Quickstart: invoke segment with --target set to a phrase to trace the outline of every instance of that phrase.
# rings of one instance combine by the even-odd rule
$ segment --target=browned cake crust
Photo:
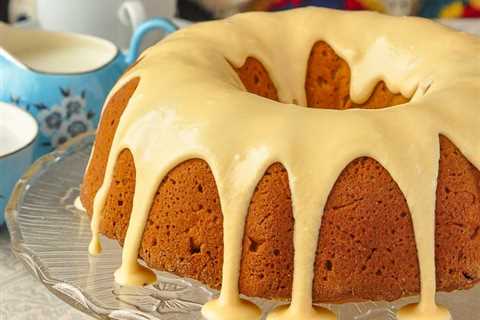
[[[313,295],[316,302],[336,302],[360,300],[392,300],[419,292],[419,278],[418,263],[410,213],[403,195],[389,174],[378,162],[370,158],[360,158],[351,162],[342,172],[329,196],[321,229],[316,259]],[[215,181],[206,161],[192,159],[178,165],[165,178],[157,191],[144,233],[140,256],[149,266],[199,280],[214,288],[220,288],[223,251],[223,221]],[[441,151],[436,210],[436,258],[438,290],[446,291],[469,288],[479,281],[480,261],[480,173],[446,137],[439,136]],[[252,199],[246,223],[239,283],[241,294],[269,298],[290,298],[294,250],[293,245],[293,220],[287,172],[281,164],[275,163],[270,166],[259,183]],[[367,102],[353,103],[349,97],[350,73],[348,65],[324,42],[318,42],[311,51],[305,85],[309,107],[342,109],[353,108],[379,108],[406,102],[406,98],[390,92],[383,81],[377,85]],[[81,199],[91,217],[94,196],[102,183],[113,137],[121,115],[141,79],[134,78],[115,93],[108,103],[99,126],[94,152],[82,186]],[[124,149],[117,160],[111,186],[103,212],[102,233],[123,243],[132,206],[135,182],[135,166],[130,151]],[[252,93],[278,100],[276,89],[263,65],[254,58],[248,58],[243,66],[236,70],[246,89]]]

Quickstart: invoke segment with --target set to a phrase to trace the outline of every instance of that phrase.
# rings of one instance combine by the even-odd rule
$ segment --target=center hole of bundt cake
[[[331,47],[325,41],[317,41],[312,49],[307,64],[307,72],[305,82],[305,88],[307,100],[307,107],[316,108],[323,108],[340,110],[353,108],[376,109],[389,107],[407,102],[410,100],[398,93],[392,93],[383,81],[378,82],[369,98],[364,103],[357,103],[350,98],[350,68],[346,61],[339,57]],[[267,71],[261,62],[257,59],[249,56],[241,67],[235,69],[247,91],[272,100],[279,101],[277,90]]]

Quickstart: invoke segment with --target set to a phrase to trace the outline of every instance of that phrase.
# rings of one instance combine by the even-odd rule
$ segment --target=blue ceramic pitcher
[[[155,18],[144,23],[137,28],[132,38],[129,53],[122,53],[114,44],[102,39],[83,35],[14,28],[0,23],[0,101],[14,104],[28,111],[37,119],[40,131],[34,154],[35,158],[50,151],[57,146],[83,132],[94,129],[97,125],[105,98],[117,80],[127,67],[138,58],[140,44],[145,34],[154,29],[162,29],[167,33],[175,31],[177,27],[167,19]]]

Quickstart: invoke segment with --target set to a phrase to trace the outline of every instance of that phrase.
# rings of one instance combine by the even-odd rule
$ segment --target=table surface
[[[69,306],[51,293],[27,271],[21,262],[17,260],[11,251],[9,237],[7,228],[4,225],[0,227],[0,320],[49,320],[53,319],[60,320],[91,320],[92,318]],[[479,19],[471,20],[467,21],[463,20],[452,20],[445,23],[453,27],[480,35],[480,23]]]
[[[13,254],[10,248],[10,242],[7,227],[4,225],[0,227],[0,320],[92,320],[92,318],[83,314],[65,303],[51,293],[37,280],[28,272],[22,263]]]

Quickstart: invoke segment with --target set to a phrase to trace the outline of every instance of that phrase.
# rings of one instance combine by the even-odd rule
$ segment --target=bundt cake
[[[137,262],[138,256],[150,267],[195,279],[221,291],[219,298],[206,304],[201,311],[207,319],[258,319],[258,307],[239,298],[239,292],[247,296],[291,300],[291,305],[274,310],[268,319],[334,319],[329,311],[312,307],[312,302],[343,302],[367,300],[392,300],[420,293],[420,303],[400,309],[399,319],[451,319],[447,310],[435,304],[435,292],[470,288],[480,280],[480,86],[479,39],[421,19],[389,17],[367,12],[349,13],[325,9],[304,8],[281,13],[246,13],[225,20],[199,24],[175,33],[150,49],[122,77],[107,100],[81,190],[81,200],[92,221],[91,254],[100,252],[99,234],[118,240],[123,247],[122,265],[115,275],[119,284],[138,285],[155,281],[154,273]]]

